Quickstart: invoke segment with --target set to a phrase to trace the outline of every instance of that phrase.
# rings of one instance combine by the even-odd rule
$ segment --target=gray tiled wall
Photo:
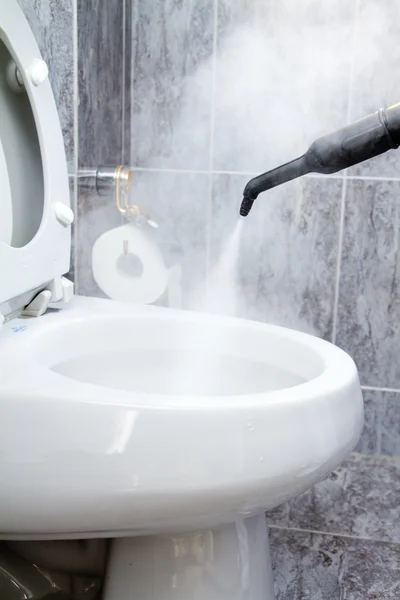
[[[123,88],[125,75],[123,68],[123,1],[113,2],[98,2],[98,0],[77,0],[78,34],[78,71],[79,93],[79,167],[119,164],[123,161],[122,136],[124,100]]]
[[[77,0],[77,70],[79,105],[79,154],[78,162],[80,171],[105,166],[115,166],[129,163],[130,145],[131,69],[131,53],[132,41],[131,34],[133,5],[130,0],[120,0],[116,2],[99,2],[95,0]],[[104,297],[104,293],[99,289],[92,276],[91,261],[91,253],[94,242],[102,233],[121,224],[121,214],[117,211],[112,197],[99,197],[95,192],[92,179],[79,179],[78,192],[76,246],[76,269],[75,286],[78,294]]]
[[[132,32],[133,76],[132,131],[131,143],[133,164],[142,167],[166,167],[182,169],[207,169],[209,165],[211,95],[212,89],[212,71],[210,59],[213,51],[213,0],[203,0],[183,2],[175,0],[149,2],[145,0],[133,0],[134,10]],[[196,73],[196,83],[191,83]]]
[[[377,542],[366,539],[350,538],[321,534],[313,532],[272,529],[270,535],[273,552],[273,566],[275,581],[276,600],[365,600],[369,599],[396,600],[399,596],[398,559],[400,548],[398,544]]]
[[[400,263],[398,253],[400,218],[400,181],[349,180],[347,188],[344,222],[341,273],[337,319],[337,343],[352,355],[357,364],[363,385],[400,389],[400,365],[394,356],[400,339]]]
[[[399,463],[390,459],[367,457],[354,455],[347,460],[324,481],[293,501],[282,506],[267,514],[267,520],[270,528],[277,600],[364,600],[376,598],[382,600],[396,600],[400,593],[399,573],[400,539],[398,497],[400,490],[400,472]]]
[[[74,79],[74,0],[18,0],[33,31],[44,58],[48,63],[50,74],[50,78],[61,122],[64,138],[69,170],[70,174],[74,174],[75,159],[77,150],[74,141],[75,128]]]
[[[252,2],[248,0],[218,0],[218,19],[215,99],[215,142],[213,162],[215,168],[231,171],[261,172],[300,155],[314,138],[323,132],[342,126],[347,116],[353,30],[354,1],[344,0],[303,0],[297,3],[290,0],[264,0]]]

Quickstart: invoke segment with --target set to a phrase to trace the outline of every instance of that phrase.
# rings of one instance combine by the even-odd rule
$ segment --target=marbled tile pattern
[[[70,173],[74,170],[75,151],[74,146],[74,76],[73,71],[74,67],[73,52],[73,0],[18,0],[33,31],[42,54],[48,65],[50,74],[50,79],[58,110],[63,133],[65,147]]]
[[[122,160],[122,119],[124,82],[122,63],[123,41],[123,2],[98,2],[94,0],[77,0],[78,10],[78,65],[79,87],[79,166],[95,167],[102,165],[118,165]]]
[[[380,408],[381,412],[381,420],[380,425],[381,429],[380,433],[381,443],[380,450],[382,454],[391,456],[400,457],[400,393],[383,393],[384,401]]]
[[[400,564],[399,560],[400,546],[388,543],[382,543],[301,532],[278,530],[270,530],[271,550],[275,580],[276,600],[397,600],[400,595]]]
[[[364,454],[373,455],[380,454],[381,443],[381,429],[380,425],[381,417],[381,411],[383,408],[382,392],[370,391],[363,390],[364,410],[364,427],[359,441],[354,451]]]
[[[351,354],[357,364],[362,384],[369,386],[400,388],[400,362],[397,357],[400,334],[400,263],[399,256],[400,222],[400,182],[350,181],[347,190],[345,214],[338,314],[337,343]]]
[[[352,455],[326,479],[300,496],[267,514],[268,523],[279,527],[304,529],[373,539],[377,541],[387,541],[400,543],[400,507],[398,499],[400,492],[400,464],[392,459],[372,458],[359,455]]]
[[[117,211],[112,193],[106,197],[100,197],[86,180],[79,185],[78,192],[77,230],[76,237],[76,279],[77,283],[75,292],[81,295],[99,297],[106,297],[106,295],[100,290],[95,281],[92,274],[92,249],[95,242],[100,235],[110,229],[117,227],[122,224],[122,219],[121,214]]]
[[[242,316],[310,332],[327,339],[331,338],[335,278],[337,257],[342,181],[317,178],[305,178],[270,191],[267,195],[257,200],[249,217],[244,221],[238,266],[238,312]],[[224,243],[236,224],[238,207],[247,178],[240,176],[221,175],[214,178],[211,224],[211,269],[219,257]]]
[[[365,411],[365,423],[364,430],[356,450],[365,454],[380,454],[397,457],[400,457],[400,393],[394,392],[369,391],[363,391]]]
[[[347,117],[351,64],[351,54],[355,14],[355,0],[328,0],[321,2],[310,0],[295,2],[288,0],[251,2],[247,0],[219,0],[218,49],[216,81],[214,164],[215,169],[257,172],[266,171],[303,153],[316,137],[344,125]]]
[[[187,169],[207,169],[209,164],[212,72],[213,28],[214,19],[213,0],[152,0],[137,0],[133,9],[133,78],[132,137],[131,143],[133,164],[141,166],[168,167]]]
[[[149,231],[160,247],[167,267],[182,265],[182,284],[183,304],[184,308],[191,308],[193,293],[204,281],[206,268],[206,232],[208,213],[209,181],[207,175],[182,173],[160,173],[144,172],[135,174],[132,196],[132,201],[142,207],[147,207],[150,217],[158,223],[158,229]]]
[[[357,20],[357,32],[354,59],[354,79],[352,91],[351,112],[351,119],[361,118],[381,108],[400,102],[400,93],[396,78],[392,75],[397,71],[400,60],[400,47],[398,43],[400,35],[400,5],[398,0],[362,0],[359,4],[359,12]],[[366,162],[353,168],[351,172],[357,175],[388,177],[400,177],[400,152],[393,151],[385,155]]]

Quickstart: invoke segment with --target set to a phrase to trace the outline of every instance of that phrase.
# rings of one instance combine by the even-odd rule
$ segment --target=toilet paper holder
[[[130,202],[130,195],[132,187],[133,177],[133,169],[125,165],[119,165],[114,167],[109,167],[87,168],[80,170],[78,174],[78,179],[95,179],[95,188],[98,195],[104,197],[114,192],[116,208],[128,221],[133,221],[136,225],[140,227],[146,224],[156,229],[159,225],[152,219],[149,216],[146,209]]]
[[[131,167],[122,165],[110,167],[86,168],[82,169],[77,173],[82,185],[95,190],[100,197],[114,197],[116,209],[121,214],[129,221],[140,228],[146,225],[154,228],[158,228],[158,224],[150,217],[145,207],[131,203],[131,195],[134,171]],[[166,290],[167,294],[167,305],[172,308],[181,308],[182,304],[181,292],[181,286],[182,268],[180,263],[174,261],[167,267],[168,271],[168,282]],[[126,257],[131,254],[130,243],[128,237],[122,240],[121,254]],[[80,208],[84,204],[85,199],[81,200]]]

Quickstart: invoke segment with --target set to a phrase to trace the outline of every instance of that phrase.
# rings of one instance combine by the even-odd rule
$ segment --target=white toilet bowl
[[[152,307],[135,307],[110,301],[76,298],[68,309],[35,319],[17,319],[4,326],[0,336],[0,529],[2,538],[111,537],[192,530],[226,523],[274,507],[309,487],[336,466],[356,444],[362,423],[362,404],[355,364],[343,351],[317,338],[286,329],[240,320]]]
[[[158,572],[160,588],[156,595],[153,578],[141,568],[140,598],[159,598],[178,563],[193,597],[214,597],[206,586],[188,576],[187,570],[198,551],[204,559],[195,569],[216,569],[205,548],[200,552],[197,544],[211,544],[216,563],[238,570],[237,559],[225,555],[230,542],[242,551],[245,537],[250,557],[262,534],[266,557],[268,540],[257,516],[302,492],[329,473],[355,446],[363,423],[362,399],[356,369],[352,360],[343,351],[319,339],[298,332],[243,320],[149,307],[136,307],[105,300],[76,298],[65,311],[46,314],[39,319],[17,319],[4,326],[0,336],[0,506],[0,539],[59,539],[97,537],[133,538],[115,543],[110,562],[106,599],[124,600],[123,587],[130,578],[137,579],[138,562],[122,576],[123,565],[142,550],[153,557],[152,573]]]

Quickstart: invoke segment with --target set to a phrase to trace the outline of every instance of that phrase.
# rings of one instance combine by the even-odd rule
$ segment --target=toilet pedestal
[[[264,514],[235,522],[216,529],[187,534],[155,536],[118,539],[113,542],[107,571],[103,600],[275,600],[269,550],[268,534]]]

